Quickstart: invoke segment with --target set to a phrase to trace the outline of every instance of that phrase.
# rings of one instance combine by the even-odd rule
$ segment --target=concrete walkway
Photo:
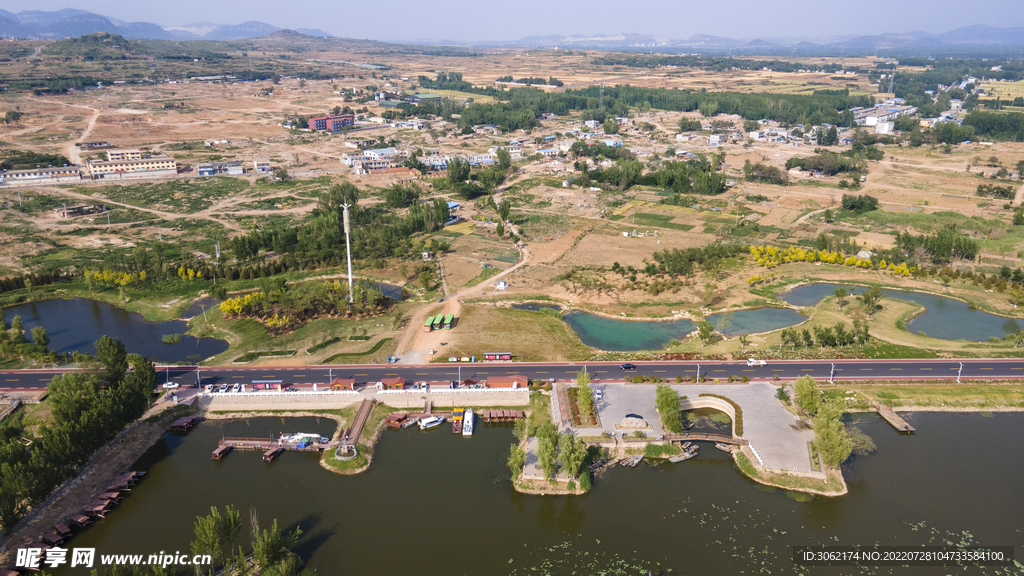
[[[527,441],[525,462],[524,465],[524,479],[531,480],[545,480],[544,472],[539,464],[539,460],[537,453],[539,442],[537,437],[530,437]],[[568,476],[564,471],[560,470],[555,474],[555,478],[562,481],[568,481]]]
[[[778,387],[768,382],[752,382],[745,384],[672,384],[671,388],[683,396],[695,398],[702,393],[718,394],[732,400],[741,407],[744,431],[742,436],[748,440],[770,469],[803,472],[812,472],[808,445],[814,436],[813,431],[799,426],[799,421],[775,396]],[[612,432],[615,426],[628,414],[639,414],[652,426],[646,433],[650,436],[659,437],[664,433],[659,416],[655,409],[655,384],[594,383],[593,388],[603,391],[603,399],[596,403],[602,425],[602,430]]]

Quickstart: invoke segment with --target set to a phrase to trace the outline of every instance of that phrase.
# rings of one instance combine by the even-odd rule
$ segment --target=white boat
[[[474,429],[474,413],[471,408],[467,408],[464,413],[463,418],[463,423],[462,432],[463,436],[472,436]]]
[[[433,428],[438,426],[444,422],[444,419],[439,417],[433,416],[432,416],[419,420],[418,425],[421,430]]]

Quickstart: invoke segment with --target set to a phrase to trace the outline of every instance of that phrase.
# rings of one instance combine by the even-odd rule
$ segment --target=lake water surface
[[[951,340],[987,341],[991,337],[1002,338],[1006,333],[1004,327],[1009,322],[1024,327],[1024,320],[1013,319],[970,308],[968,304],[959,300],[936,295],[918,292],[888,289],[881,292],[888,298],[904,301],[915,302],[927,309],[907,323],[907,330],[913,333],[923,332],[929,337]],[[859,294],[865,289],[859,286],[846,286],[829,283],[813,283],[795,287],[788,292],[779,295],[780,299],[791,304],[801,306],[812,306],[833,293],[836,288],[842,287]]]
[[[28,337],[33,326],[44,326],[51,340],[49,348],[58,352],[97,353],[93,344],[105,335],[121,339],[129,353],[137,353],[155,360],[166,362],[185,362],[190,355],[198,355],[201,360],[228,350],[229,344],[225,341],[213,338],[197,338],[186,335],[178,344],[164,344],[161,339],[164,335],[185,333],[188,329],[187,322],[179,320],[160,322],[147,321],[142,315],[104,302],[83,298],[67,299],[57,299],[21,304],[3,309],[9,324],[14,315],[20,315]]]
[[[839,498],[810,497],[764,487],[741,477],[730,457],[703,443],[698,458],[682,463],[612,469],[583,497],[545,497],[521,495],[512,489],[505,461],[513,438],[510,426],[481,424],[472,438],[453,435],[444,427],[425,432],[415,428],[384,432],[369,472],[343,477],[320,468],[316,454],[287,453],[266,465],[257,452],[233,452],[220,462],[209,459],[221,435],[261,437],[282,432],[332,432],[335,424],[331,420],[266,418],[205,422],[187,436],[166,436],[134,466],[149,473],[115,511],[71,541],[69,547],[97,547],[97,553],[151,553],[189,550],[195,516],[208,514],[210,506],[234,505],[241,510],[247,527],[250,508],[266,526],[275,517],[283,527],[301,526],[304,532],[296,551],[306,559],[313,574],[632,574],[945,574],[962,572],[954,569],[793,569],[792,545],[940,544],[943,539],[989,545],[1014,545],[1017,558],[1022,558],[1024,458],[1024,414],[976,414],[916,413],[910,418],[918,434],[903,436],[873,415],[861,415],[860,428],[873,438],[879,449],[868,456],[854,458],[843,468],[851,493]],[[1012,570],[990,568],[967,573],[1014,574]],[[55,574],[81,574],[67,568]]]

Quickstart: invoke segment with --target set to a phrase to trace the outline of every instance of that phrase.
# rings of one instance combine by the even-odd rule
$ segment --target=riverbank
[[[771,470],[762,467],[756,463],[756,458],[747,446],[734,452],[733,457],[739,471],[745,476],[761,484],[787,490],[831,497],[841,496],[848,493],[848,488],[840,470],[828,470],[824,472],[810,473],[801,473]]]
[[[0,564],[13,564],[12,552],[38,539],[40,535],[51,532],[54,523],[66,523],[69,516],[76,513],[105,490],[117,476],[128,470],[153,446],[163,437],[172,421],[185,415],[195,414],[196,410],[187,406],[174,406],[167,402],[159,402],[153,406],[160,411],[150,413],[129,426],[113,440],[95,453],[73,478],[67,480],[53,492],[47,500],[34,507],[15,527],[9,536],[0,538]]]

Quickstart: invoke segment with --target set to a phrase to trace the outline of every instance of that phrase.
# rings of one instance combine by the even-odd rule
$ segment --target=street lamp
[[[957,383],[960,383],[960,379],[962,371],[964,365],[962,361],[959,364],[959,368],[957,378]]]

